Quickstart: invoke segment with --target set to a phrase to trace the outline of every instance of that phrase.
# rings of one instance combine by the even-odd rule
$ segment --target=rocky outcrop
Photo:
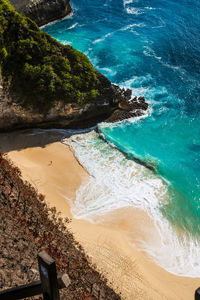
[[[113,108],[108,101],[91,103],[89,103],[81,107],[77,104],[74,103],[70,104],[65,104],[61,101],[56,103],[54,107],[50,109],[48,113],[44,114],[32,109],[27,109],[23,107],[17,102],[10,99],[2,93],[2,88],[1,86],[0,97],[0,132],[4,131],[37,127],[42,128],[50,128],[57,127],[55,128],[82,127],[88,127],[92,126],[99,121],[103,120],[108,117],[111,113]]]
[[[106,122],[116,122],[124,120],[129,118],[136,117],[144,115],[146,111],[148,108],[148,103],[146,102],[144,97],[135,97],[131,99],[132,92],[130,89],[126,90],[122,89],[116,87],[117,90],[120,96],[119,97],[118,107],[114,110],[110,117],[106,119]]]
[[[17,11],[32,19],[33,20],[40,26],[47,24],[49,22],[56,20],[65,16],[69,14],[72,10],[70,4],[70,0],[10,0],[10,3],[14,6]]]
[[[130,99],[131,92],[120,88],[116,85],[112,85],[108,88],[106,93],[97,101],[88,103],[82,106],[75,103],[66,104],[63,102],[57,102],[48,112],[44,114],[32,109],[27,109],[23,107],[17,102],[14,101],[4,94],[2,86],[0,84],[0,132],[18,129],[33,128],[85,128],[93,126],[102,121],[111,122],[117,122],[129,118],[143,115],[147,109],[148,105],[143,97]]]

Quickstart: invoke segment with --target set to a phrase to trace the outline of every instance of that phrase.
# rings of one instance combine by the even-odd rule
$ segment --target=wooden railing
[[[45,251],[41,251],[38,256],[38,261],[40,276],[40,280],[29,284],[17,287],[6,290],[0,292],[0,300],[10,300],[23,299],[27,297],[30,297],[42,294],[44,300],[60,300],[59,289],[65,288],[69,286],[70,282],[69,276],[67,274],[59,275],[57,278],[56,266],[55,262]]]
[[[70,284],[70,280],[69,275],[65,274],[57,276],[56,267],[55,261],[44,251],[41,251],[38,256],[38,261],[40,276],[40,281],[38,281],[25,285],[5,290],[0,292],[0,300],[12,300],[23,299],[28,297],[32,297],[38,295],[43,295],[43,300],[60,300],[59,290],[68,287]],[[100,299],[100,291],[98,288],[96,291],[92,284],[91,293],[98,299]],[[194,300],[200,300],[200,287],[195,292]],[[102,300],[107,298],[101,297]]]

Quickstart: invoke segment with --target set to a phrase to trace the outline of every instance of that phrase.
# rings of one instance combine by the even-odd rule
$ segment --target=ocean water
[[[113,82],[123,87],[132,89],[133,95],[144,96],[149,104],[148,114],[142,118],[131,119],[115,124],[107,124],[103,123],[98,125],[100,135],[95,132],[74,136],[68,142],[73,148],[78,158],[87,169],[91,175],[90,181],[79,189],[77,198],[72,208],[74,215],[78,218],[88,218],[92,220],[92,216],[105,214],[117,208],[128,206],[138,207],[148,212],[154,220],[160,238],[159,243],[150,245],[144,242],[143,246],[150,255],[162,266],[171,272],[185,276],[200,276],[200,139],[200,2],[196,0],[93,0],[80,1],[72,0],[73,15],[64,19],[45,26],[44,30],[64,44],[70,44],[87,55],[95,67]],[[138,159],[153,167],[153,171],[137,163]]]

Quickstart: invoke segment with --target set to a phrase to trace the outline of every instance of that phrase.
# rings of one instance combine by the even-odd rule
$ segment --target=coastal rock
[[[135,97],[130,100],[130,91],[127,92],[116,85],[112,85],[106,77],[102,76],[102,78],[105,82],[105,93],[101,95],[97,101],[87,103],[81,106],[75,103],[70,103],[66,104],[62,101],[56,102],[54,106],[46,113],[41,113],[31,108],[28,109],[20,105],[19,101],[14,101],[5,94],[1,84],[0,87],[0,132],[16,129],[35,128],[87,128],[93,126],[102,121],[113,122],[121,121],[128,118],[140,116],[144,114],[148,107],[148,105],[143,97]]]
[[[30,128],[34,127],[47,128],[55,127],[59,128],[76,127],[89,127],[106,118],[110,115],[113,109],[108,100],[102,101],[101,98],[98,102],[88,103],[83,106],[79,106],[78,104],[74,103],[65,104],[65,103],[60,101],[55,104],[48,112],[44,114],[30,108],[30,109],[25,108],[18,103],[9,98],[9,96],[4,94],[2,86],[0,86],[0,131],[4,131],[18,129]]]
[[[1,85],[0,86],[0,132],[12,130],[31,128],[87,128],[93,126],[102,121],[111,122],[117,122],[129,118],[143,115],[149,106],[142,97],[130,99],[130,92],[127,93],[127,98],[125,98],[126,92],[125,90],[111,84],[107,78],[103,78],[105,81],[105,93],[101,95],[97,101],[87,103],[81,106],[75,103],[70,103],[66,104],[61,101],[56,102],[54,106],[46,113],[41,113],[31,108],[28,109],[20,105],[19,101],[14,101],[5,94]]]
[[[72,12],[72,9],[70,5],[70,0],[10,0],[10,2],[15,8],[18,12],[32,19],[33,20],[40,26],[44,25],[50,22],[66,16],[67,15]]]
[[[122,89],[120,95],[121,100],[118,104],[118,108],[114,110],[114,111],[108,119],[106,119],[106,122],[116,122],[124,120],[129,118],[136,117],[144,115],[146,111],[148,108],[148,103],[146,102],[144,97],[135,97],[131,99],[132,90],[126,90]]]
[[[145,102],[145,98],[143,97],[134,97],[133,99],[129,100],[125,98],[119,103],[119,108],[123,110],[129,111],[133,111],[138,109],[147,110],[148,106],[149,105]]]

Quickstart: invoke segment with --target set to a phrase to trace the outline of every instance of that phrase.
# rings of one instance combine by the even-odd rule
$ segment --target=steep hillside
[[[0,130],[33,127],[72,127],[76,126],[81,127],[90,126],[109,117],[120,101],[129,101],[131,97],[131,91],[125,91],[114,85],[104,76],[94,69],[88,58],[83,54],[70,46],[62,45],[46,33],[42,32],[36,24],[30,19],[18,13],[7,0],[0,0],[0,108]],[[124,115],[113,119],[115,120],[124,119]],[[135,103],[139,101],[133,99]],[[140,108],[143,109],[143,103]],[[144,113],[140,111],[139,114]]]
[[[16,12],[12,6],[5,0],[0,0],[0,59],[4,86],[9,93],[25,107],[32,107],[40,111],[47,112],[59,99],[65,103],[77,103],[81,105],[97,99],[105,93],[107,87],[111,87],[110,82],[101,76],[93,67],[86,56],[70,46],[66,46],[62,45],[45,33],[41,31],[33,21],[26,17]]]
[[[20,171],[15,167],[0,153],[0,233],[1,237],[0,252],[0,290],[29,283],[39,279],[39,275],[37,263],[37,254],[42,250],[44,250],[55,259],[58,273],[66,273],[70,276],[71,283],[69,287],[61,291],[61,299],[69,300],[76,299],[84,300],[89,299],[93,300],[97,299],[99,292],[101,299],[112,299],[119,300],[120,298],[106,283],[106,281],[91,265],[88,258],[79,244],[75,241],[73,236],[70,231],[69,220],[63,220],[57,212],[55,208],[49,208],[46,204],[42,195],[38,195],[35,189],[27,183],[24,183],[21,177]]]

